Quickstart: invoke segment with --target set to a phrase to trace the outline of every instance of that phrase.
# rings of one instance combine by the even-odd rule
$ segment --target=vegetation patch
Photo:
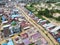
[[[46,16],[45,17],[54,19],[58,21],[60,21],[60,15],[59,17],[55,17],[54,18],[53,13],[60,13],[60,10],[54,9],[48,10],[48,8],[45,8],[43,11],[42,9],[38,11],[37,10],[33,5],[36,5],[34,4],[30,4],[30,6],[25,5],[27,6],[25,6],[28,10],[32,12],[39,18],[44,19],[42,16]]]

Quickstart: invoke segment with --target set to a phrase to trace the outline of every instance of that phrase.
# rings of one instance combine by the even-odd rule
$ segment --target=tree
[[[43,15],[44,13],[44,11],[38,11],[38,15]]]
[[[11,25],[14,26],[16,25],[16,22],[14,21],[12,21]]]
[[[30,45],[34,45],[34,43],[30,43],[32,44],[28,44]]]
[[[34,3],[32,3],[31,2],[30,7],[33,7]]]
[[[57,18],[56,18],[59,22],[60,20],[60,16]]]
[[[31,7],[33,7],[32,3],[30,6]]]

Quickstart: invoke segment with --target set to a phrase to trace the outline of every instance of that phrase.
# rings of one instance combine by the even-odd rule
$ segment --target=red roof
[[[59,37],[60,36],[60,32],[58,32]]]
[[[52,30],[52,28],[49,28],[49,30]]]
[[[28,24],[30,23],[23,21],[20,23],[22,27],[26,27],[30,25]]]
[[[28,34],[26,33],[20,35],[22,36],[20,37],[24,38],[28,38]]]

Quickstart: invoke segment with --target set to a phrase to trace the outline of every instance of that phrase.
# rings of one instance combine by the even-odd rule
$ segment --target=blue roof
[[[57,38],[57,41],[60,42],[60,38]]]
[[[11,40],[6,44],[9,45],[14,45],[13,41]]]
[[[30,13],[31,16],[32,14],[32,12],[28,12]]]
[[[14,45],[13,41],[11,40],[10,39],[8,43],[4,43],[1,45]]]
[[[15,15],[10,16],[13,18],[21,16],[17,14]]]
[[[6,19],[6,17],[4,16],[2,16],[2,21],[5,21]]]

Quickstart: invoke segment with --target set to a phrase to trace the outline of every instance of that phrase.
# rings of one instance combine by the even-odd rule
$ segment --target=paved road
[[[38,29],[45,39],[48,41],[49,45],[59,45],[57,41],[56,43],[56,41],[48,32],[44,30],[44,28],[39,25],[26,14],[23,9],[18,6],[15,7],[22,11],[23,15],[34,27]]]

